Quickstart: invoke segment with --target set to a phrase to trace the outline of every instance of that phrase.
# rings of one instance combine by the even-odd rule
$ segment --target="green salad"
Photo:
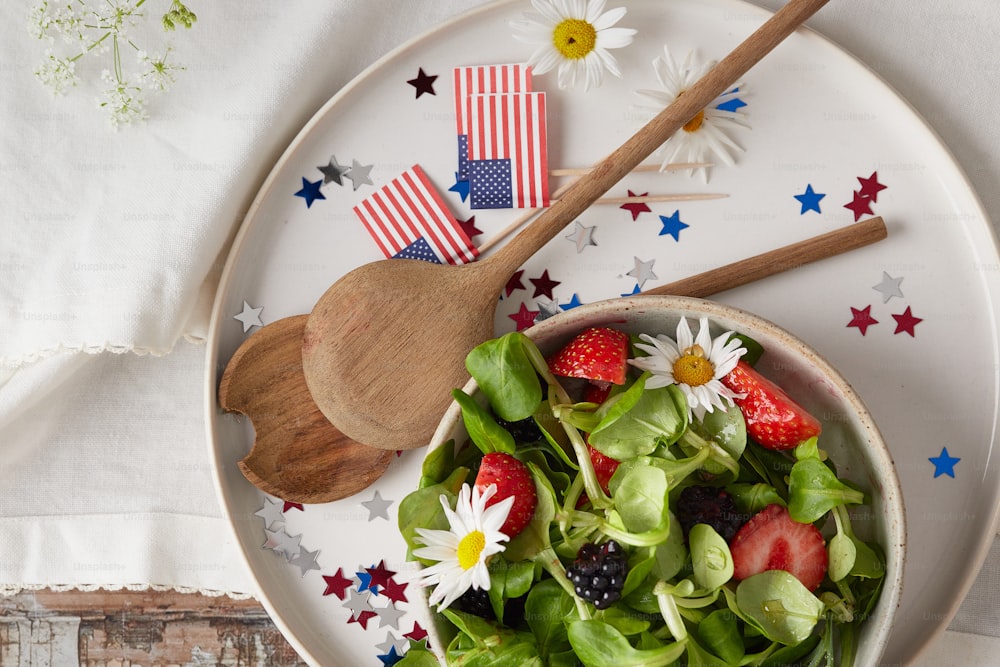
[[[582,331],[548,359],[528,336],[515,332],[484,342],[465,361],[485,403],[455,389],[469,439],[432,449],[424,461],[419,487],[401,501],[398,524],[412,559],[422,563],[414,583],[425,588],[445,645],[433,647],[451,665],[529,666],[666,665],[851,665],[859,628],[878,601],[886,566],[880,547],[856,537],[848,509],[866,504],[865,492],[841,477],[824,450],[821,424],[784,391],[753,368],[763,351],[748,337],[728,331],[712,337],[708,320],[700,318],[697,335],[684,317],[671,334],[631,336],[610,326]],[[399,665],[437,665],[439,660],[425,643],[412,643]]]

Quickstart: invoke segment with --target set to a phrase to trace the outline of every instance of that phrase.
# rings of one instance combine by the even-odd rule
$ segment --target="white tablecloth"
[[[149,121],[114,132],[93,100],[101,94],[100,69],[108,66],[108,55],[90,54],[76,63],[82,81],[64,97],[53,98],[31,75],[48,48],[62,54],[63,42],[42,43],[25,29],[30,5],[6,2],[0,8],[0,410],[0,591],[42,586],[155,586],[236,593],[252,591],[214,493],[202,414],[203,339],[216,276],[232,235],[264,176],[299,128],[324,101],[365,66],[403,40],[475,4],[479,0],[429,0],[407,3],[390,0],[300,0],[289,3],[192,2],[199,19],[194,28],[169,34],[175,48],[168,61],[186,64],[171,92],[149,99]],[[996,85],[1000,13],[993,0],[967,0],[946,10],[937,0],[832,1],[809,24],[864,60],[920,112],[951,148],[995,221],[1000,219],[1000,128],[995,119],[1000,93]],[[923,658],[926,665],[992,664],[1000,648],[1000,549],[994,549],[975,587],[946,634]],[[142,20],[129,35],[155,55],[165,37],[154,21]],[[148,0],[142,8],[155,19],[170,3]],[[122,62],[127,72],[135,69],[135,51],[125,47]],[[757,0],[757,4],[777,10],[781,0]]]

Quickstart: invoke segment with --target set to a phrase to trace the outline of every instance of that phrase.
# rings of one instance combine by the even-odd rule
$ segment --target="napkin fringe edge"
[[[55,346],[44,348],[20,355],[0,356],[0,368],[14,370],[60,354],[72,354],[83,353],[95,355],[109,352],[115,354],[123,354],[132,353],[138,356],[147,356],[160,357],[165,356],[174,350],[177,341],[168,346],[138,346],[126,344],[116,344],[109,341],[102,344],[89,345],[84,343],[74,345],[61,343]],[[185,333],[180,336],[186,342],[199,345],[206,343],[206,337],[194,334]]]
[[[55,592],[62,592],[75,591],[86,592],[105,591],[112,592],[124,590],[138,592],[150,591],[159,592],[175,592],[183,594],[198,594],[208,597],[220,597],[225,596],[235,600],[255,599],[254,594],[235,591],[227,591],[170,585],[148,584],[0,584],[0,596],[5,597],[14,596],[25,591],[51,590]]]

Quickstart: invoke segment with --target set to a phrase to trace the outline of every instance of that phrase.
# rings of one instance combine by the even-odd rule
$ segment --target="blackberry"
[[[543,439],[543,435],[533,417],[529,417],[515,421],[507,421],[496,416],[496,421],[512,435],[517,444],[533,443]]]
[[[495,620],[496,617],[489,596],[489,591],[482,589],[476,589],[471,587],[451,604],[457,610],[491,620]]]
[[[627,557],[623,547],[613,539],[600,545],[589,543],[583,545],[578,551],[576,560],[567,568],[567,576],[573,584],[576,594],[583,599],[593,603],[597,609],[605,609],[620,599],[628,568]]]
[[[731,495],[722,488],[695,485],[683,488],[674,506],[674,513],[682,527],[685,540],[692,526],[701,523],[711,526],[728,544],[741,526],[748,520],[747,516],[739,513]]]

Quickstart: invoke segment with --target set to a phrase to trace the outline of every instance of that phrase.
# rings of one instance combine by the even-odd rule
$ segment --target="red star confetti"
[[[424,94],[436,95],[434,88],[434,83],[439,75],[427,75],[422,68],[419,68],[417,77],[406,81],[416,89],[416,98],[420,98]]]
[[[620,208],[628,211],[631,213],[633,221],[637,220],[640,213],[647,212],[651,212],[650,207],[644,202],[633,202],[620,205]],[[628,189],[628,197],[646,197],[649,193],[644,193],[638,194]]]
[[[352,584],[354,580],[344,577],[342,569],[339,567],[335,575],[322,575],[326,586],[323,596],[334,595],[341,600],[345,600],[346,591]]]
[[[378,615],[375,611],[365,610],[359,612],[357,616],[351,616],[346,623],[356,623],[360,624],[362,628],[367,630],[368,621]]]
[[[861,334],[865,335],[868,327],[879,322],[870,315],[871,305],[861,309],[851,307],[852,315],[852,319],[847,325],[847,327],[854,327],[858,328]]]
[[[521,280],[524,273],[524,270],[517,270],[508,281],[505,288],[505,294],[508,298],[512,293],[518,289],[526,289]]]
[[[408,584],[399,582],[391,578],[384,584],[384,589],[379,593],[395,603],[404,602],[408,602],[405,592]]]
[[[300,511],[304,511],[304,507],[303,504],[284,501],[283,506],[282,512],[286,513],[292,509],[296,509]]]
[[[464,233],[471,239],[476,236],[481,235],[483,232],[475,226],[475,216],[472,216],[466,220],[456,220]]]
[[[877,194],[888,187],[882,184],[878,180],[876,170],[869,178],[857,177],[857,179],[861,185],[860,196],[869,198],[873,202],[877,202]]]
[[[549,299],[553,299],[552,290],[561,283],[550,278],[546,269],[539,278],[529,278],[530,281],[535,287],[533,298],[536,298],[542,295]]]
[[[843,206],[854,213],[854,221],[857,222],[863,215],[872,214],[871,204],[873,200],[868,197],[862,195],[860,191],[855,191],[853,195],[853,201]]]
[[[516,330],[521,331],[530,327],[534,324],[535,320],[540,313],[540,311],[535,311],[529,310],[526,304],[523,301],[517,313],[508,315],[516,324]]]
[[[365,568],[366,573],[371,576],[371,584],[381,587],[386,586],[388,581],[397,573],[388,569],[385,565],[384,560],[381,560],[378,565],[369,568]]]
[[[899,334],[903,332],[908,333],[911,337],[915,337],[914,327],[924,320],[912,315],[911,308],[908,306],[903,313],[891,315],[896,320],[897,324],[894,334]]]
[[[428,637],[427,631],[422,628],[418,622],[414,621],[414,625],[413,630],[403,635],[406,638],[418,642]]]

